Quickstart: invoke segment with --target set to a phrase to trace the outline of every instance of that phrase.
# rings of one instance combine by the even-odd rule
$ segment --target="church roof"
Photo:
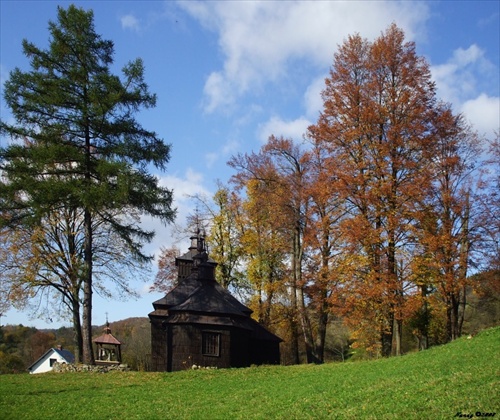
[[[218,284],[215,280],[205,280],[201,285],[194,290],[185,300],[170,308],[170,311],[207,312],[221,314],[229,314],[245,316],[253,312],[248,308],[242,304],[225,289]]]
[[[199,245],[201,241],[201,247],[204,247],[203,241],[204,241],[203,237],[198,230],[197,234],[191,237],[191,245],[188,249],[188,251],[181,256],[176,258],[175,263],[177,267],[179,261],[192,262],[194,258],[201,250]],[[213,259],[208,256],[207,261],[210,265],[216,266],[217,264]]]
[[[161,299],[153,303],[154,309],[167,309],[172,312],[177,311],[200,312],[204,313],[225,314],[229,314],[243,316],[248,316],[253,311],[241,303],[217,282],[212,279],[200,279],[195,275],[192,274]]]

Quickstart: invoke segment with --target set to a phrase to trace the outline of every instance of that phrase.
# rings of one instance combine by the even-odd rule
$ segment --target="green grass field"
[[[209,419],[317,419],[328,418],[351,419],[442,419],[496,413],[495,417],[500,417],[500,326],[483,332],[471,339],[463,338],[447,345],[402,357],[362,362],[353,362],[319,365],[273,366],[220,370],[195,370],[173,373],[114,372],[105,374],[77,373],[27,375],[0,375],[0,419]]]

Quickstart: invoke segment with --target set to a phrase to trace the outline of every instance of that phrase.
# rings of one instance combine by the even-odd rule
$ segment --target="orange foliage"
[[[171,248],[163,247],[160,248],[160,255],[158,259],[158,270],[153,283],[150,288],[150,292],[156,292],[167,293],[176,285],[177,277],[177,268],[175,265],[175,259],[181,255],[179,248],[172,246]]]

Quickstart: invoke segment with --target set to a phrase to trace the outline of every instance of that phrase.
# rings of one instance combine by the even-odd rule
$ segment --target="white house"
[[[61,349],[63,348],[59,346],[58,348],[51,348],[42,356],[30,366],[28,368],[29,374],[34,374],[47,372],[52,370],[54,363],[74,363],[75,358],[72,353],[67,350]]]

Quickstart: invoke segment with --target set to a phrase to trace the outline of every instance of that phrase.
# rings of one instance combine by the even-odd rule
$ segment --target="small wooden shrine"
[[[203,236],[199,234],[192,238],[191,246],[186,254],[176,259],[178,270],[178,285],[161,299],[153,303],[154,311],[149,314],[152,336],[152,368],[157,371],[178,371],[196,366],[224,368],[266,364],[280,364],[280,338],[270,332],[251,317],[252,310],[241,303],[235,298],[215,280],[215,261],[208,259]]]
[[[96,364],[110,365],[113,364],[121,364],[121,347],[122,343],[116,338],[112,335],[108,320],[104,329],[104,334],[94,339],[93,341],[96,345]]]

